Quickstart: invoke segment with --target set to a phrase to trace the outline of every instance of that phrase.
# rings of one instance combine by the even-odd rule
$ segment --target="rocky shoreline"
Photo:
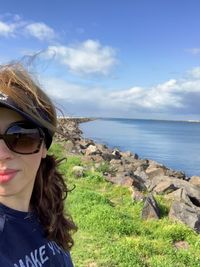
[[[117,149],[112,149],[102,144],[98,144],[91,140],[82,138],[82,132],[79,127],[79,123],[94,120],[89,118],[59,118],[59,129],[64,135],[56,134],[55,139],[56,142],[60,142],[64,141],[64,148],[68,154],[82,155],[82,161],[86,163],[93,163],[94,168],[98,169],[100,167],[105,169],[104,175],[106,180],[114,184],[118,184],[120,186],[125,186],[129,188],[131,193],[132,201],[144,201],[144,207],[142,213],[142,218],[145,219],[151,219],[149,218],[159,219],[161,215],[161,212],[154,196],[159,194],[164,196],[170,203],[169,218],[180,221],[187,225],[200,234],[200,177],[198,176],[187,177],[184,172],[173,170],[155,161],[148,159],[142,159],[136,154],[129,151],[124,152]],[[77,176],[81,177],[84,172],[84,167],[77,166],[73,169]]]

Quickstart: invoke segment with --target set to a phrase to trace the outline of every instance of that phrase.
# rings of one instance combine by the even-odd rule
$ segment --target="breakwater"
[[[96,143],[93,140],[82,138],[82,132],[79,127],[79,123],[81,123],[80,118],[71,119],[63,118],[59,120],[59,127],[63,132],[63,136],[56,135],[54,140],[60,142],[64,141],[63,148],[70,154],[78,154],[82,156],[82,161],[86,164],[92,162],[95,168],[98,168],[106,163],[107,167],[104,176],[106,180],[114,184],[128,187],[131,192],[132,201],[144,201],[144,209],[142,215],[143,219],[154,218],[159,218],[160,214],[158,206],[154,197],[155,194],[162,194],[171,204],[170,210],[168,215],[171,219],[181,221],[198,232],[200,232],[200,177],[196,176],[190,177],[186,176],[184,172],[173,170],[157,162],[150,159],[142,159],[135,153],[128,151],[121,151],[118,149],[111,149],[105,145]],[[78,173],[84,172],[84,167],[79,166]],[[87,119],[88,121],[93,119]]]

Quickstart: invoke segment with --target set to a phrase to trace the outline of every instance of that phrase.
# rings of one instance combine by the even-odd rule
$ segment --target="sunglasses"
[[[9,149],[14,152],[21,154],[33,154],[39,152],[43,139],[44,141],[45,135],[42,129],[31,123],[27,121],[21,121],[19,122],[15,122],[9,125],[4,134],[0,134],[0,139],[3,139]]]

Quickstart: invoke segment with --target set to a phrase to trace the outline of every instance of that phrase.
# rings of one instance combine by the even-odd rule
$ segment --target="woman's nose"
[[[12,157],[12,153],[8,147],[7,146],[5,142],[3,141],[5,140],[0,139],[0,160],[1,160],[5,159],[10,158]]]

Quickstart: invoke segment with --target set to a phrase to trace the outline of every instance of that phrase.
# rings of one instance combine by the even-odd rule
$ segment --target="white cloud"
[[[55,56],[56,59],[61,63],[65,65],[73,72],[85,74],[107,74],[116,63],[115,52],[113,48],[108,46],[104,46],[100,44],[100,42],[92,40],[87,40],[84,42],[76,45],[66,46],[49,46],[46,56],[49,57]]]
[[[40,40],[50,40],[54,38],[55,37],[55,33],[54,30],[45,24],[43,23],[33,23],[26,25],[25,30],[28,34]]]
[[[10,36],[14,36],[14,32],[16,27],[16,25],[12,23],[11,24],[0,21],[0,35],[3,36],[7,37]]]
[[[169,106],[180,107],[181,105],[179,96],[173,94],[172,84],[176,84],[176,80],[170,80],[168,81],[151,88],[134,87],[127,90],[123,90],[116,92],[111,93],[108,97],[110,102],[114,102],[119,105],[130,106],[128,107],[139,108],[143,108],[151,110],[154,110],[163,109]],[[173,88],[176,90],[177,86]]]
[[[96,99],[97,97],[101,102],[104,98],[101,89],[95,89],[91,90],[91,88],[81,86],[77,84],[70,83],[53,77],[49,78],[50,77],[41,79],[43,84],[46,91],[52,98],[53,99],[64,100],[69,102],[84,101],[92,101]]]
[[[144,89],[140,87],[135,87],[128,89],[109,93],[108,95],[109,101],[114,102],[112,103],[118,104],[129,105],[129,104],[137,102],[138,103],[143,98],[144,94]]]
[[[189,75],[187,79],[178,80],[172,79],[163,83],[148,88],[138,87],[133,87],[129,89],[123,89],[118,91],[112,90],[107,91],[103,88],[87,88],[77,84],[71,84],[59,79],[52,78],[45,79],[44,83],[48,93],[52,96],[53,99],[59,99],[63,101],[74,105],[74,113],[82,107],[82,113],[84,114],[86,108],[95,111],[107,113],[112,112],[112,114],[118,114],[125,117],[136,114],[170,114],[174,116],[185,116],[182,114],[191,114],[196,111],[196,114],[200,114],[199,102],[200,96],[200,77],[194,79],[193,75]]]
[[[5,16],[1,16],[0,19],[0,36],[6,37],[10,37],[25,36],[33,37],[39,40],[46,40],[46,41],[54,39],[56,36],[54,30],[44,23],[42,22],[29,22],[24,20],[17,14],[13,15],[9,14],[5,14]]]

